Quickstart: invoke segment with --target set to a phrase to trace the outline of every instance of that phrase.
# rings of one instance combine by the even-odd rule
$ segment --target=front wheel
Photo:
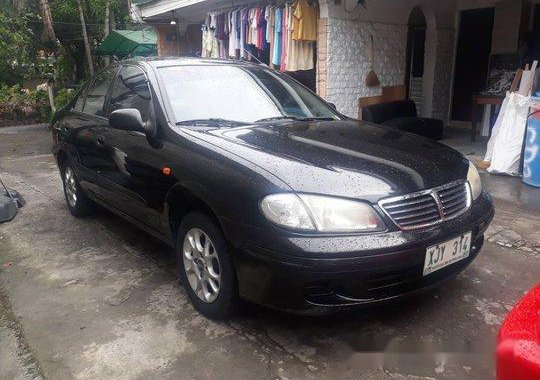
[[[177,248],[177,262],[180,281],[187,293],[193,306],[202,314],[212,319],[227,319],[235,309],[237,296],[235,274],[232,261],[229,255],[227,243],[220,229],[212,219],[206,215],[198,212],[188,214],[184,219],[179,229]]]

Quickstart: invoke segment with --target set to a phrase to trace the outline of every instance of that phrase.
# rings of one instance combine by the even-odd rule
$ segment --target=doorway
[[[524,61],[531,62],[535,60],[540,60],[540,4],[535,4],[534,8],[533,21],[533,27],[532,31],[528,37],[528,42],[527,40],[529,55]]]
[[[485,89],[488,75],[489,63],[491,49],[493,25],[494,21],[494,8],[484,8],[482,9],[467,10],[461,12],[460,17],[459,35],[456,56],[455,76],[452,106],[452,119],[460,121],[470,121],[472,116],[471,103],[473,95]]]
[[[411,11],[408,22],[407,55],[406,76],[405,81],[408,98],[414,101],[419,115],[423,115],[424,93],[424,73],[425,51],[425,46],[427,25],[425,16],[420,8],[416,7]]]

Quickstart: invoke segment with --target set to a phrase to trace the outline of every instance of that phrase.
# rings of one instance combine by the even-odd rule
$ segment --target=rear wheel
[[[90,211],[90,200],[87,199],[79,184],[72,166],[68,163],[62,168],[62,176],[65,198],[69,209],[72,214],[77,217],[82,217],[88,215]]]
[[[233,265],[228,251],[228,247],[221,230],[211,218],[203,213],[189,213],[184,219],[179,229],[177,245],[177,263],[180,280],[195,308],[202,314],[213,319],[225,319],[229,317],[236,307],[237,292]]]

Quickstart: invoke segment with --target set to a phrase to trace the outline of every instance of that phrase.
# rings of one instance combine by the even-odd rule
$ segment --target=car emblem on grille
[[[443,219],[444,219],[444,210],[443,205],[437,193],[437,191],[433,190],[430,193],[430,194],[436,202],[440,218]]]

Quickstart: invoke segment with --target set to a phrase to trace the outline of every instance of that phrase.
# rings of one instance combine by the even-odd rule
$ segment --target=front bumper
[[[383,302],[407,296],[434,286],[444,280],[454,276],[469,265],[477,255],[483,244],[483,234],[495,214],[490,195],[482,194],[465,213],[455,219],[428,229],[413,231],[392,231],[373,234],[338,236],[297,235],[278,229],[259,228],[227,220],[222,220],[226,235],[235,249],[233,257],[237,274],[240,298],[282,310],[300,313],[323,313],[331,309]],[[472,245],[469,257],[426,276],[422,274],[426,248],[449,239],[472,230]]]

